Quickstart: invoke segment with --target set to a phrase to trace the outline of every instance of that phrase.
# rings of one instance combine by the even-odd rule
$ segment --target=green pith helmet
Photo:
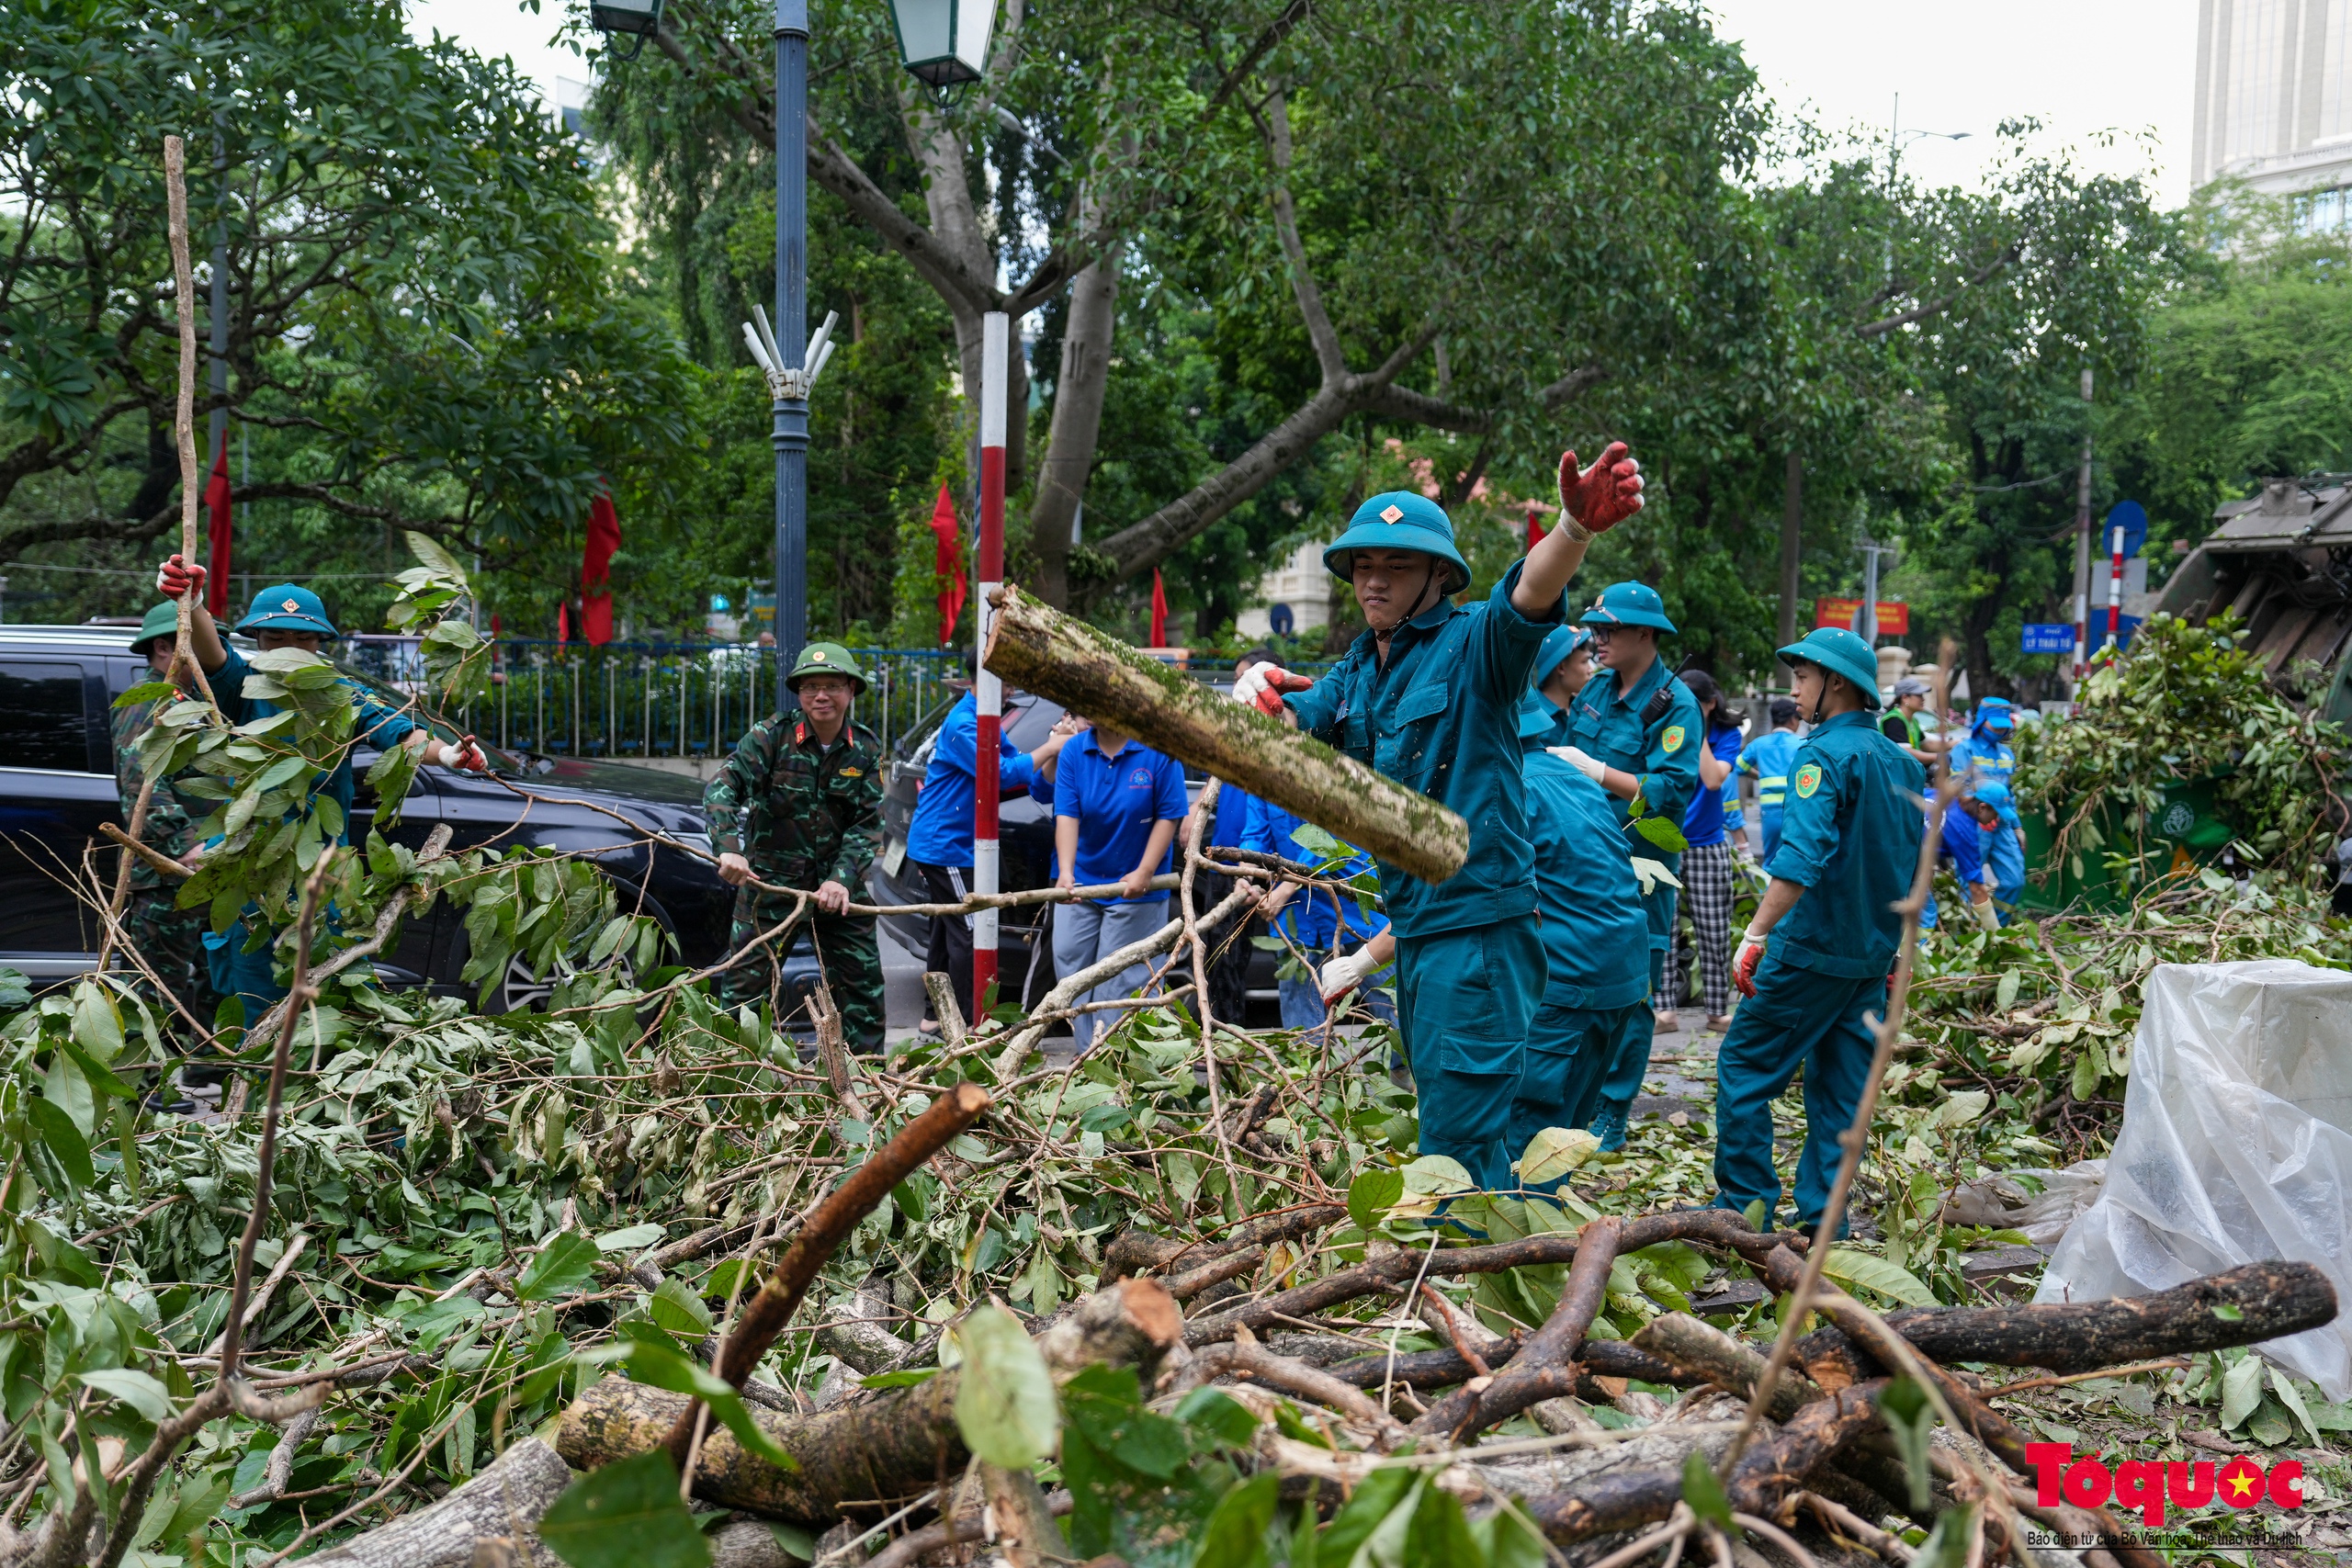
[[[848,649],[838,643],[826,642],[806,646],[786,679],[787,689],[797,692],[803,678],[816,674],[832,674],[845,677],[853,682],[854,694],[862,694],[869,683]]]
[[[1777,649],[1780,659],[1792,662],[1805,660],[1845,678],[1854,686],[1867,709],[1877,709],[1883,705],[1877,681],[1877,660],[1870,647],[1859,635],[1845,627],[1817,627],[1799,641]]]
[[[1609,585],[1579,619],[1583,626],[1646,626],[1667,634],[1676,634],[1677,628],[1664,612],[1662,600],[1655,589],[1634,580]]]
[[[1343,580],[1351,577],[1353,550],[1359,547],[1406,550],[1430,555],[1443,565],[1438,569],[1444,594],[1458,592],[1468,585],[1472,574],[1459,552],[1451,521],[1436,503],[1413,491],[1390,491],[1370,497],[1358,507],[1346,531],[1324,549],[1323,558],[1328,570]]]
[[[156,642],[176,639],[178,621],[178,606],[174,601],[152,606],[143,616],[137,637],[130,646],[130,650],[136,657],[146,658]]]

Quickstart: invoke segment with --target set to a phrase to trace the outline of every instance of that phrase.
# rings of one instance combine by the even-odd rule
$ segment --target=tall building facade
[[[2329,229],[2343,225],[2347,187],[2352,187],[2352,0],[2199,0],[2195,107],[2191,157],[2194,186],[2224,176],[2238,176],[2264,194],[2301,197],[2304,222]]]

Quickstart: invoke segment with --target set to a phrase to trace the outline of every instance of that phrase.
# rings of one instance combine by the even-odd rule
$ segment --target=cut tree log
[[[1674,1313],[1652,1320],[1634,1335],[1632,1345],[1742,1398],[1751,1398],[1767,1361],[1764,1354],[1690,1314]],[[1778,1423],[1792,1419],[1804,1404],[1821,1396],[1821,1393],[1792,1374],[1784,1373],[1777,1382],[1771,1402],[1765,1414]]]
[[[752,1416],[793,1459],[799,1468],[786,1472],[745,1450],[723,1427],[708,1432],[700,1450],[692,1492],[707,1502],[804,1523],[831,1526],[848,1506],[901,1501],[960,1473],[969,1460],[955,1416],[958,1374],[950,1368],[912,1387],[887,1390],[865,1400],[806,1416],[787,1416],[753,1407]],[[1086,1299],[1035,1339],[1057,1382],[1092,1364],[1136,1368],[1148,1387],[1163,1358],[1182,1341],[1178,1306],[1156,1280],[1127,1280]],[[556,1451],[579,1469],[590,1470],[666,1445],[671,1429],[692,1408],[689,1397],[613,1377],[593,1385],[562,1414]]]
[[[1470,1431],[1503,1421],[1542,1400],[1576,1392],[1576,1359],[1587,1331],[1603,1302],[1611,1270],[1620,1250],[1625,1224],[1614,1216],[1589,1221],[1578,1234],[1579,1245],[1556,1306],[1545,1323],[1500,1372],[1488,1380],[1475,1379],[1434,1404],[1412,1425],[1413,1433],[1459,1441]]]
[[[998,609],[982,663],[1004,680],[1264,798],[1427,883],[1442,882],[1461,869],[1468,852],[1468,825],[1437,802],[1240,703],[1233,702],[1104,633],[1007,585],[991,597]]]
[[[1455,1348],[1419,1352],[1401,1352],[1393,1359],[1384,1354],[1360,1356],[1325,1365],[1323,1371],[1357,1388],[1376,1388],[1386,1382],[1417,1389],[1444,1388],[1462,1383],[1476,1374]],[[1710,1380],[1702,1374],[1688,1371],[1624,1340],[1587,1341],[1579,1359],[1578,1398],[1604,1403],[1608,1394],[1590,1381],[1594,1376],[1644,1381],[1666,1386],[1690,1387]],[[1488,1357],[1492,1369],[1499,1370],[1516,1355],[1518,1345],[1509,1342]]]
[[[511,1542],[534,1534],[539,1520],[576,1476],[556,1451],[536,1437],[513,1443],[496,1461],[440,1501],[304,1559],[305,1568],[471,1568],[477,1542],[502,1539]],[[516,1552],[515,1561],[543,1561]]]
[[[2143,1360],[2253,1344],[2323,1325],[2334,1320],[2339,1308],[2334,1288],[2323,1272],[2312,1264],[2270,1261],[2249,1264],[2144,1296],[2105,1301],[1981,1308],[1915,1308],[1886,1314],[1885,1324],[1931,1360],[2036,1367],[2058,1372],[2089,1371]],[[1799,1356],[1810,1366],[1815,1359],[1850,1359],[1862,1377],[1878,1375],[1883,1369],[1834,1326],[1799,1341]]]

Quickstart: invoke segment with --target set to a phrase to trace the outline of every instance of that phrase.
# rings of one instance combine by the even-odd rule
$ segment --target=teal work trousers
[[[1531,919],[1397,939],[1397,1012],[1417,1089],[1420,1153],[1455,1158],[1483,1190],[1510,1190],[1513,1185],[1507,1135],[1521,1074],[1528,1033],[1546,976],[1546,955]]]
[[[1770,1108],[1803,1066],[1806,1128],[1792,1194],[1798,1222],[1810,1226],[1823,1216],[1841,1156],[1839,1137],[1849,1128],[1864,1091],[1876,1044],[1868,1016],[1884,1011],[1885,977],[1858,978],[1820,974],[1767,954],[1756,976],[1757,995],[1739,1003],[1719,1051],[1715,1170],[1718,1206],[1740,1210],[1761,1199],[1769,1227],[1782,1193],[1773,1162],[1774,1133]]]
[[[1546,1003],[1537,1010],[1528,1041],[1521,1082],[1512,1108],[1506,1144],[1512,1159],[1521,1158],[1531,1140],[1545,1128],[1580,1129],[1589,1125],[1600,1103],[1604,1074],[1623,1037],[1639,1024],[1647,1027],[1647,1005],[1646,1000],[1611,1009],[1572,1008]],[[1559,1185],[1557,1179],[1522,1188],[1548,1192]]]
[[[1655,1037],[1656,1019],[1646,998],[1636,1017],[1629,1020],[1611,1045],[1606,1065],[1602,1069],[1594,1113],[1608,1110],[1623,1122],[1638,1094],[1648,1066]],[[1650,952],[1650,988],[1653,998],[1662,982],[1666,949],[1654,944]],[[1671,920],[1673,889],[1662,889],[1668,899],[1668,917]]]

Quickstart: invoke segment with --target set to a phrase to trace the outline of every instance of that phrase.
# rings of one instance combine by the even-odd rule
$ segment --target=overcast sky
[[[2197,0],[1712,0],[1724,34],[1741,40],[1773,96],[1791,110],[1806,108],[1826,127],[1884,136],[1900,94],[1902,126],[1925,130],[1971,132],[1969,141],[1905,140],[1905,160],[1913,175],[1934,183],[1973,183],[1996,147],[1994,130],[2003,118],[2032,115],[2046,123],[2042,146],[2073,145],[2081,163],[2106,172],[2134,173],[2155,167],[2159,200],[2172,206],[2187,200]],[[582,80],[589,73],[578,54],[548,44],[562,18],[562,0],[546,0],[538,15],[511,0],[415,0],[411,29],[424,38],[435,28],[485,54],[508,54],[551,100],[558,75]],[[2092,139],[2109,130],[2124,133],[2116,146],[2100,150]]]

